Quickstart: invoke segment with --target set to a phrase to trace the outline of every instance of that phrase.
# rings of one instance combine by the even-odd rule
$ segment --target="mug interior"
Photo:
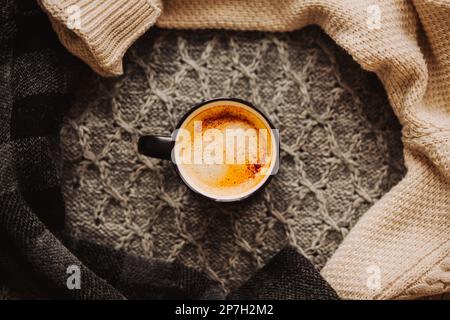
[[[212,108],[226,105],[227,106],[234,106],[249,111],[259,119],[270,132],[271,146],[271,163],[265,175],[256,185],[242,193],[230,195],[218,195],[210,192],[195,182],[194,179],[190,179],[185,166],[179,164],[178,154],[174,152],[177,139],[180,131],[176,130],[173,137],[174,145],[172,158],[177,171],[183,181],[190,189],[199,194],[215,201],[224,202],[230,202],[242,200],[250,196],[265,186],[273,173],[278,160],[278,155],[279,151],[278,146],[278,142],[273,131],[275,128],[267,117],[261,112],[249,103],[238,99],[224,98],[226,99],[217,99],[201,103],[190,110],[180,121],[176,129],[182,129],[201,113]]]

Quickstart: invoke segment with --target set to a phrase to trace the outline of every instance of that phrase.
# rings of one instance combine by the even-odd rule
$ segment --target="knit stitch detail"
[[[125,60],[127,75],[116,80],[96,78],[79,93],[72,113],[64,122],[61,140],[65,162],[64,187],[68,227],[79,236],[142,255],[168,260],[177,260],[204,271],[228,289],[234,289],[271,258],[287,241],[310,259],[317,269],[321,269],[342,240],[364,212],[402,178],[404,173],[400,129],[381,85],[374,75],[363,71],[353,60],[316,26],[292,33],[282,34],[217,31],[189,31],[153,30],[134,46]],[[247,203],[223,207],[197,199],[177,180],[171,164],[139,155],[136,149],[136,138],[143,134],[170,134],[183,114],[204,97],[237,96],[252,102],[267,113],[279,129],[282,137],[280,170],[262,194]]]
[[[382,82],[394,111],[403,127],[403,137],[406,162],[409,172],[406,178],[395,188],[372,207],[345,240],[323,272],[327,279],[341,296],[351,298],[396,298],[424,273],[429,271],[441,257],[442,243],[450,232],[450,205],[449,201],[450,171],[450,118],[449,109],[450,60],[448,54],[450,43],[450,26],[447,19],[450,14],[450,2],[439,0],[399,1],[395,0],[365,0],[343,1],[337,0],[257,1],[172,0],[164,2],[164,9],[159,19],[145,21],[166,28],[224,28],[244,30],[289,31],[311,24],[318,24],[366,70],[375,72]],[[374,262],[380,265],[385,282],[381,293],[369,292],[365,282],[367,264]],[[381,19],[379,28],[369,27],[370,8],[378,10]],[[121,68],[110,68],[111,74],[117,74]],[[86,61],[92,65],[98,63],[86,56]],[[98,49],[108,46],[98,43]],[[411,234],[419,235],[415,240]],[[65,45],[70,48],[71,40]],[[78,50],[71,48],[76,55]]]
[[[450,292],[450,250],[447,250],[446,256],[434,266],[412,285],[402,293],[402,295],[398,297],[399,299],[406,298],[415,298],[422,297],[425,295],[429,296],[438,295]]]
[[[90,0],[66,0],[62,1],[48,0],[39,0],[41,5],[48,11],[53,27],[57,32],[62,43],[75,55],[90,65],[96,71],[104,77],[123,74],[122,61],[123,56],[130,46],[133,43],[152,26],[161,13],[161,4],[159,0],[120,0],[116,1]],[[79,26],[75,20],[79,18]]]

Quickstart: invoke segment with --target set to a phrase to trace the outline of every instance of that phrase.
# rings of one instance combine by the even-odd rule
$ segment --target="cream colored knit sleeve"
[[[40,4],[49,15],[53,26],[64,46],[76,56],[80,58],[98,73],[104,76],[115,76],[123,73],[122,60],[124,54],[131,45],[154,24],[161,12],[161,0],[38,0]]]

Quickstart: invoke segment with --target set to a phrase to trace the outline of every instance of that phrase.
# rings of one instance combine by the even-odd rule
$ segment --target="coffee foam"
[[[184,121],[180,127],[188,132],[193,136],[197,133],[196,138],[189,142],[193,150],[204,151],[208,149],[208,141],[203,141],[201,147],[195,147],[195,141],[205,137],[207,131],[213,129],[227,137],[228,130],[233,129],[237,140],[247,133],[247,142],[243,148],[235,145],[233,157],[229,157],[235,162],[226,162],[230,149],[227,143],[222,156],[226,163],[194,163],[182,163],[180,154],[176,153],[175,158],[179,171],[184,181],[192,188],[198,192],[210,198],[225,201],[230,201],[246,197],[258,189],[268,179],[274,164],[276,156],[275,143],[270,126],[264,117],[250,107],[238,102],[225,100],[211,103],[203,106],[196,110]],[[256,158],[248,155],[249,148],[256,146],[250,143],[256,141],[258,153]],[[258,133],[260,129],[267,131],[267,141],[260,136],[249,134],[253,132]],[[247,155],[242,162],[236,161],[243,153]],[[176,146],[182,146],[182,141],[176,138]],[[200,130],[195,124],[200,121],[202,125]],[[225,138],[226,142],[232,141]]]

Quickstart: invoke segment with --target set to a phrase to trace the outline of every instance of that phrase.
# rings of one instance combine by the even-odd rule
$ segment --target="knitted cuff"
[[[123,73],[122,58],[129,47],[144,33],[153,25],[160,14],[162,5],[160,0],[39,0],[40,5],[49,15],[54,29],[63,44],[68,50],[88,64],[98,73],[104,76],[115,76]]]
[[[408,170],[406,177],[370,209],[356,224],[322,271],[322,275],[343,299],[409,299],[446,293],[450,291],[450,184],[441,176],[439,171],[426,159],[416,154],[410,154],[406,149],[405,159]]]

